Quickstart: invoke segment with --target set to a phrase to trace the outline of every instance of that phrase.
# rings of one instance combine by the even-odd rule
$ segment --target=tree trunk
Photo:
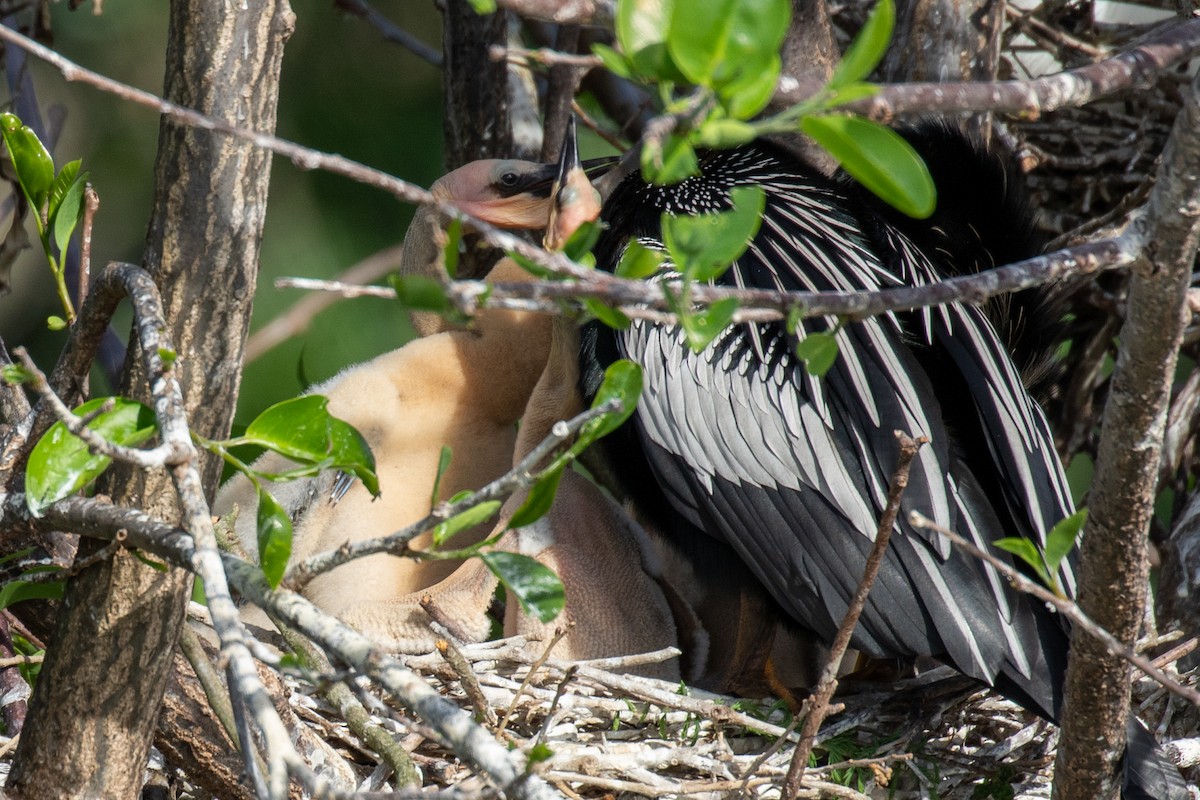
[[[1184,104],[1175,122],[1149,204],[1144,237],[1146,253],[1132,274],[1120,350],[1104,415],[1089,514],[1083,537],[1078,603],[1083,612],[1123,642],[1135,642],[1143,619],[1148,568],[1147,537],[1152,514],[1168,402],[1187,311],[1186,295],[1200,237],[1200,142],[1194,132],[1200,128],[1200,79],[1184,92]],[[1129,708],[1131,666],[1078,628],[1073,632],[1054,788],[1055,800],[1077,800],[1115,797],[1119,788]]]
[[[8,785],[17,796],[113,798],[136,798],[191,586],[190,576],[182,571],[158,572],[123,551],[110,561],[84,571],[68,585],[57,631],[35,691]],[[175,369],[194,430],[210,438],[227,436],[233,415],[257,269],[270,166],[269,154],[227,136],[189,128],[165,118],[161,124],[156,169],[156,200],[149,227],[145,263],[161,291],[168,325],[179,356]],[[274,130],[281,52],[294,20],[286,0],[251,0],[236,4],[173,0],[164,93],[168,99],[234,124],[269,132]],[[169,476],[113,470],[106,489],[119,504],[138,506],[167,520],[179,519]],[[131,346],[122,393],[145,399],[149,396],[137,348]],[[219,476],[219,462],[209,457],[201,467],[210,497]],[[87,544],[82,556],[99,545]]]
[[[509,123],[508,72],[505,60],[493,61],[490,56],[490,46],[507,46],[507,24],[505,11],[483,15],[477,14],[467,0],[446,0],[443,15],[443,51],[444,141],[446,169],[451,170],[473,160],[485,158],[506,158],[511,156],[512,136]]]

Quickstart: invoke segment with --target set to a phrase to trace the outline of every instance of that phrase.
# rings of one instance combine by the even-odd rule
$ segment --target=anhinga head
[[[545,226],[549,213],[552,185],[558,173],[558,165],[543,164],[513,159],[486,159],[468,163],[444,176],[432,186],[431,191],[438,199],[451,201],[464,211],[497,227],[515,229],[540,229]]]

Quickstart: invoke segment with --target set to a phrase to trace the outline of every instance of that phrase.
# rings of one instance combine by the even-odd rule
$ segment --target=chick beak
[[[600,196],[592,186],[584,167],[579,158],[575,119],[570,117],[561,150],[557,176],[552,189],[550,213],[543,244],[548,250],[561,250],[574,232],[585,222],[597,220],[601,209]]]

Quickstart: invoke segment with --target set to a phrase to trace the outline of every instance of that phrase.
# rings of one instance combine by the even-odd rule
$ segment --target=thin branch
[[[45,375],[39,370],[23,347],[17,347],[14,352],[21,364],[32,377],[27,383],[48,405],[55,417],[73,434],[85,442],[90,452],[139,467],[146,470],[180,463],[191,458],[193,453],[190,443],[186,449],[180,449],[177,442],[166,442],[147,450],[122,446],[113,443],[87,426],[96,415],[85,418],[74,414],[51,389]]]
[[[1014,589],[1029,594],[1050,605],[1074,624],[1095,638],[1113,655],[1124,659],[1175,695],[1200,708],[1200,691],[1184,685],[1173,679],[1155,666],[1153,661],[1120,641],[1085,615],[1073,601],[1054,593],[1028,578],[1008,564],[990,553],[982,550],[956,533],[934,522],[918,512],[914,511],[909,514],[909,521],[914,527],[934,531],[948,539],[955,545],[992,566],[1005,578]]]
[[[378,30],[386,41],[401,45],[423,60],[435,67],[443,67],[443,57],[441,52],[392,22],[364,0],[334,0],[335,6],[352,15],[362,18]]]
[[[800,788],[816,736],[829,711],[829,705],[838,684],[838,671],[879,570],[899,511],[901,498],[908,484],[910,466],[920,447],[929,442],[926,437],[911,438],[904,432],[897,430],[894,434],[900,447],[895,469],[891,478],[886,504],[880,519],[871,551],[867,557],[862,576],[828,653],[819,683],[812,696],[805,702],[807,713],[800,731],[800,740],[794,753],[782,789],[782,798],[795,798]]]
[[[283,581],[290,588],[303,587],[314,577],[362,556],[380,553],[399,555],[408,554],[407,545],[412,539],[443,521],[486,501],[506,498],[517,491],[531,486],[535,480],[535,468],[556,449],[582,428],[587,422],[619,409],[619,402],[614,400],[581,413],[567,422],[561,421],[552,426],[550,434],[513,469],[457,503],[443,503],[423,519],[386,536],[362,540],[344,545],[336,549],[316,554],[288,568]]]
[[[497,0],[497,5],[526,18],[535,19],[562,25],[593,25],[611,28],[614,18],[616,0]]]
[[[304,332],[318,313],[339,301],[337,297],[326,295],[312,295],[302,299],[289,309],[272,320],[249,336],[245,349],[245,362],[250,363],[277,345]],[[365,258],[337,275],[333,280],[342,285],[362,286],[378,279],[398,268],[402,258],[403,244],[399,244],[381,250]],[[395,298],[394,290],[389,294],[376,295]],[[388,287],[369,287],[376,289],[385,289]],[[277,280],[276,287],[283,285]]]
[[[846,104],[843,108],[878,121],[886,122],[905,114],[981,111],[1016,114],[1031,119],[1061,108],[1081,106],[1121,91],[1151,86],[1159,74],[1195,56],[1200,45],[1200,20],[1190,20],[1171,27],[1129,51],[1100,62],[1029,81],[925,83],[883,85],[873,97]],[[774,100],[791,104],[803,101],[802,90],[782,82]]]
[[[693,285],[691,295],[698,303],[709,304],[727,298],[737,299],[741,305],[733,318],[734,323],[780,321],[797,309],[801,318],[831,315],[855,320],[885,313],[955,302],[978,304],[996,296],[1060,280],[1088,276],[1129,266],[1138,258],[1141,238],[1128,232],[1118,237],[1091,242],[969,275],[957,276],[918,286],[903,286],[867,292],[784,292],[713,285]],[[677,323],[659,284],[621,278],[595,271],[579,280],[523,282],[452,281],[445,287],[454,305],[468,313],[484,308],[560,313],[562,303],[597,298],[617,308],[632,319],[643,319],[659,323]],[[275,286],[334,292],[346,297],[396,297],[391,287],[349,285],[334,281],[290,277],[277,279]]]
[[[557,49],[549,48],[542,48],[530,49],[518,47],[506,47],[494,44],[489,51],[489,57],[495,60],[505,60],[509,63],[525,66],[536,64],[547,66],[565,65],[575,67],[592,68],[602,66],[603,62],[597,56],[563,52]]]

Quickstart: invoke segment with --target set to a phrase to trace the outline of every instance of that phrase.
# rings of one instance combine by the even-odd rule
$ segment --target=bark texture
[[[444,9],[443,42],[444,141],[446,169],[450,171],[472,160],[511,157],[512,135],[509,121],[508,73],[505,61],[491,61],[489,50],[494,45],[507,45],[507,14],[501,11],[485,15],[477,14],[467,0],[446,0]]]
[[[1197,80],[1184,94],[1184,105],[1175,122],[1144,224],[1145,257],[1131,278],[1126,321],[1102,428],[1089,519],[1084,533],[1078,603],[1083,612],[1124,642],[1135,642],[1143,617],[1148,568],[1147,537],[1153,507],[1167,406],[1186,314],[1186,293],[1200,235],[1200,123],[1200,84]],[[1077,629],[1073,634],[1054,790],[1055,800],[1077,800],[1116,797],[1119,788],[1129,708],[1131,667],[1122,659],[1109,655],[1101,644]]]
[[[56,632],[31,703],[29,724],[22,737],[9,784],[16,796],[136,798],[192,581],[183,571],[157,572],[123,551],[115,559],[82,572],[68,587]],[[167,321],[179,357],[175,369],[195,431],[210,437],[227,435],[239,387],[242,350],[250,316],[269,175],[269,154],[223,135],[186,128],[166,118],[161,124],[156,169],[156,197],[148,232],[145,262],[162,295]],[[270,132],[274,129],[280,61],[294,19],[286,0],[254,0],[233,4],[173,0],[164,92],[168,99],[229,122]],[[106,488],[118,503],[139,506],[165,519],[179,519],[169,476],[114,470]],[[139,353],[131,346],[121,393],[144,399],[148,397]],[[201,465],[210,497],[219,476],[219,462],[210,458]],[[80,553],[86,555],[100,545],[89,542]]]

